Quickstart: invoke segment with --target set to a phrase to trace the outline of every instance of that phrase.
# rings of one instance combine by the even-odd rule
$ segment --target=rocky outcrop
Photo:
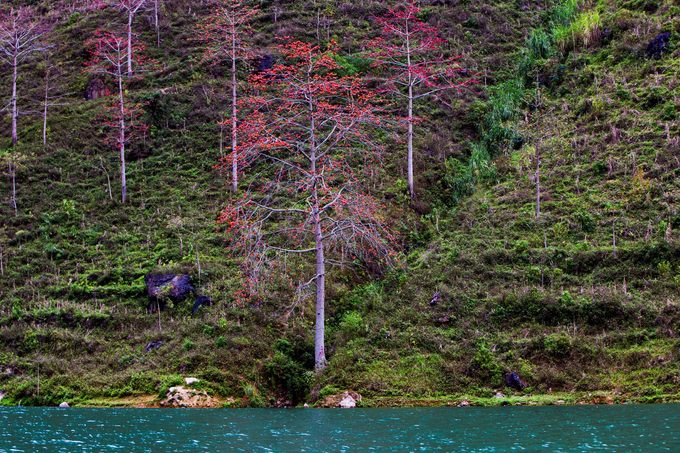
[[[166,394],[166,399],[160,402],[160,406],[164,407],[187,408],[205,408],[218,407],[218,402],[204,391],[182,386],[176,386],[170,388]]]
[[[671,32],[665,32],[656,36],[648,45],[646,49],[646,54],[649,58],[660,59],[664,53],[669,51],[670,47]]]
[[[179,302],[185,300],[191,294],[196,293],[190,281],[190,276],[185,274],[148,274],[144,277],[147,289],[147,295],[152,302],[164,302],[168,300],[175,302]]]
[[[203,306],[210,306],[212,305],[212,301],[210,297],[202,295],[202,296],[197,297],[192,308],[192,315],[193,315]]]
[[[504,375],[504,381],[506,386],[512,388],[516,390],[523,390],[527,385],[522,379],[517,372],[513,371]]]
[[[148,353],[152,351],[160,348],[164,343],[162,340],[155,340],[157,341],[152,341],[147,344],[145,348],[145,352]]]
[[[359,393],[352,391],[347,391],[339,394],[331,395],[326,397],[318,403],[318,407],[331,408],[352,408],[356,407],[358,403],[362,402],[362,397]]]
[[[102,79],[98,78],[94,78],[89,81],[84,94],[85,99],[90,100],[94,100],[111,95],[111,90],[106,85]]]
[[[65,402],[61,402],[63,403],[60,403],[58,407],[61,408],[68,408],[70,407],[69,403]]]

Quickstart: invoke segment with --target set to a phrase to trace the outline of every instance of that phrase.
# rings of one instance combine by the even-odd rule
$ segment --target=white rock
[[[0,401],[5,397],[6,393],[2,391],[0,391]]]
[[[460,407],[466,407],[470,406],[470,402],[466,400],[462,400],[458,405]]]
[[[303,407],[305,408],[309,408],[309,405],[306,403],[304,403]]]
[[[64,402],[60,403],[58,407],[61,408],[68,408],[70,407],[68,403],[67,402]]]
[[[354,408],[356,407],[356,403],[355,399],[351,396],[347,395],[340,401],[339,406],[341,408]]]
[[[191,385],[200,381],[200,379],[192,377],[187,377],[189,378],[185,378],[185,382],[187,385]]]
[[[502,392],[498,392],[495,394],[495,398],[500,399],[506,398],[505,397],[505,396]]]

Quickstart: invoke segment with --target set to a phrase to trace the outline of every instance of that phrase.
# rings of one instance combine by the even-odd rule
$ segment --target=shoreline
[[[622,395],[609,392],[580,392],[578,393],[559,393],[528,395],[508,395],[504,397],[477,397],[469,395],[447,395],[436,397],[424,397],[418,398],[405,396],[365,398],[357,408],[395,408],[483,407],[525,406],[529,407],[552,406],[575,406],[668,404],[680,404],[680,394],[667,394],[648,396],[638,396]],[[210,406],[178,407],[162,407],[156,395],[139,395],[128,397],[114,398],[110,397],[85,399],[71,403],[69,408],[126,408],[149,409],[229,409],[254,408],[245,404],[241,404],[233,398],[214,398],[216,404]],[[0,402],[0,407],[57,407],[55,406],[35,406],[7,400]],[[302,405],[287,407],[265,406],[261,409],[280,409],[303,408]],[[327,407],[310,404],[304,408],[312,409],[323,409]]]

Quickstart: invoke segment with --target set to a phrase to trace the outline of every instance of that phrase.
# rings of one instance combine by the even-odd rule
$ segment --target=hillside
[[[47,36],[59,74],[55,91],[64,94],[49,116],[49,145],[42,147],[42,120],[36,112],[42,95],[45,66],[38,58],[21,67],[19,145],[24,158],[18,174],[17,216],[7,202],[0,205],[0,390],[6,394],[0,404],[56,404],[65,400],[83,404],[152,404],[186,376],[201,378],[201,387],[227,404],[255,406],[300,403],[349,389],[362,393],[366,404],[435,404],[466,399],[486,404],[497,390],[537,402],[593,400],[593,393],[622,402],[680,400],[680,243],[678,239],[680,183],[678,95],[680,11],[672,0],[424,2],[425,14],[480,79],[480,85],[445,105],[435,102],[422,107],[423,133],[416,136],[419,197],[410,207],[404,181],[403,143],[397,134],[382,137],[389,151],[371,183],[373,194],[384,202],[399,240],[401,259],[391,271],[334,271],[328,289],[327,370],[313,374],[313,308],[311,301],[283,323],[280,316],[293,296],[291,289],[276,287],[259,303],[241,305],[235,295],[243,286],[238,258],[227,252],[227,235],[215,219],[232,198],[228,176],[215,168],[221,154],[219,122],[226,109],[226,67],[206,63],[196,30],[210,15],[209,2],[164,1],[160,47],[147,12],[137,18],[139,38],[158,65],[130,86],[129,95],[143,104],[149,134],[132,145],[128,155],[129,204],[119,203],[116,153],[104,144],[99,118],[109,99],[84,99],[91,77],[85,70],[88,39],[102,27],[124,27],[124,17],[112,10],[97,10],[60,14],[70,2],[26,2],[60,18]],[[381,2],[261,1],[253,39],[262,56],[270,53],[277,36],[293,36],[312,41],[336,38],[347,59],[364,56],[362,45],[377,32],[368,17],[385,12]],[[190,300],[157,313],[149,305],[144,278],[151,272],[188,273],[199,293],[212,297],[213,304],[192,315]],[[521,392],[503,387],[503,373],[515,370],[529,386]],[[647,45],[663,32],[670,32],[669,43],[660,55],[647,55]],[[0,196],[9,200],[9,178],[0,179]],[[8,121],[3,122],[3,147],[10,147]],[[2,87],[9,87],[10,73],[3,68]]]

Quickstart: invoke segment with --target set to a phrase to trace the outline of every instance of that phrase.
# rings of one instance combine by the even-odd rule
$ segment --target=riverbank
[[[399,396],[364,398],[357,407],[370,408],[403,408],[426,407],[491,407],[514,406],[566,406],[589,405],[650,404],[663,404],[680,403],[680,393],[643,396],[626,395],[613,392],[558,392],[547,394],[525,395],[499,395],[491,397],[481,397],[465,394],[418,398],[406,396]],[[72,407],[105,408],[161,408],[161,399],[156,395],[138,395],[125,397],[107,397],[86,399],[68,404]],[[250,407],[247,400],[234,398],[214,397],[212,406],[208,407],[198,406],[194,408],[241,408]],[[23,406],[20,401],[2,400],[0,406]],[[308,403],[308,408],[314,408],[316,404]]]

